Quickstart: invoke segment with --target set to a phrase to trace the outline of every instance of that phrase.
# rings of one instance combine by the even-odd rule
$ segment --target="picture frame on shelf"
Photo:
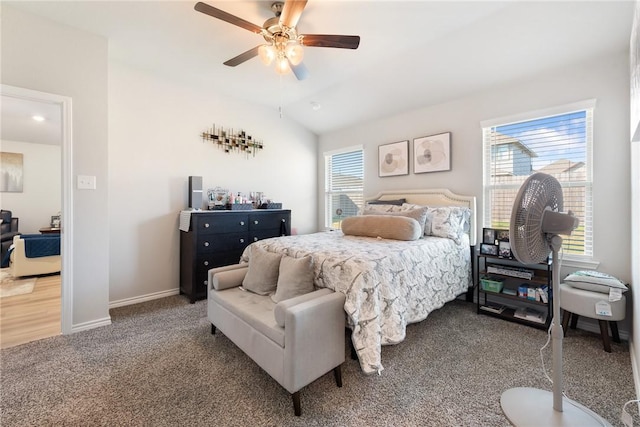
[[[498,256],[504,258],[509,258],[509,259],[513,258],[511,250],[510,242],[506,241],[501,241],[499,242],[498,251]]]
[[[484,255],[487,255],[498,256],[498,246],[493,244],[488,244],[482,243],[480,247],[480,253]]]
[[[404,175],[409,175],[409,140],[380,145],[378,148],[378,155],[379,177],[386,177]]]
[[[509,240],[509,230],[499,229],[501,230],[496,230],[496,240],[500,241],[501,242],[508,242]]]
[[[433,172],[446,171],[451,170],[451,132],[422,137],[414,139],[414,174]]]
[[[61,224],[61,216],[59,215],[53,215],[55,216],[51,216],[50,226],[53,228],[60,228]]]
[[[496,232],[494,229],[488,228],[483,228],[483,239],[482,243],[494,245],[496,240]]]

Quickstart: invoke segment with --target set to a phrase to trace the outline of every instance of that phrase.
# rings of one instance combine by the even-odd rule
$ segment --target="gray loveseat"
[[[212,324],[211,333],[215,334],[217,328],[292,395],[295,415],[301,415],[300,389],[332,370],[338,386],[342,387],[341,366],[345,359],[345,331],[344,294],[326,289],[321,289],[276,303],[268,296],[259,295],[240,288],[248,269],[247,263],[209,269],[208,308],[208,318]]]

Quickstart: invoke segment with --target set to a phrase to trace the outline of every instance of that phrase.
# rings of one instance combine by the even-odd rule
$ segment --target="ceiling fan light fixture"
[[[287,74],[290,71],[289,62],[286,57],[279,57],[276,63],[276,72],[281,75]]]
[[[302,62],[304,54],[304,50],[300,44],[293,42],[287,45],[285,51],[285,55],[294,66],[298,65]]]
[[[261,45],[258,50],[259,56],[261,60],[264,65],[269,66],[273,61],[276,57],[276,53],[274,47],[271,45]]]

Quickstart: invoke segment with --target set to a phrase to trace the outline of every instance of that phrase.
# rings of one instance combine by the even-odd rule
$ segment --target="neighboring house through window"
[[[325,153],[325,227],[332,229],[340,229],[341,223],[344,218],[357,215],[358,211],[362,206],[364,199],[363,185],[364,181],[364,163],[362,146],[357,146]]]
[[[519,189],[528,176],[536,172],[541,172],[554,176],[563,188],[564,212],[571,211],[580,221],[578,228],[569,236],[562,236],[564,257],[586,260],[590,260],[593,254],[592,209],[592,168],[593,110],[596,102],[592,100],[512,117],[482,122],[483,134],[483,157],[484,208],[483,223],[485,228],[509,229],[512,205]]]

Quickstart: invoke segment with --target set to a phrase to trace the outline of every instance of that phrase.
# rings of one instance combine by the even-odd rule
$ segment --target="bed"
[[[356,235],[347,235],[340,231],[328,231],[304,235],[285,236],[258,241],[246,248],[240,262],[249,262],[253,246],[267,251],[286,254],[298,258],[309,256],[313,258],[315,286],[328,288],[346,294],[345,311],[353,345],[363,371],[368,374],[382,372],[381,347],[398,343],[404,340],[408,324],[422,321],[433,311],[466,292],[472,284],[471,248],[476,244],[475,197],[459,195],[444,189],[429,190],[391,191],[382,192],[366,201],[387,201],[405,199],[405,205],[427,206],[431,209],[453,209],[468,212],[464,220],[464,231],[456,239],[429,235],[416,240],[406,241]],[[392,205],[382,204],[375,207],[378,211]]]

